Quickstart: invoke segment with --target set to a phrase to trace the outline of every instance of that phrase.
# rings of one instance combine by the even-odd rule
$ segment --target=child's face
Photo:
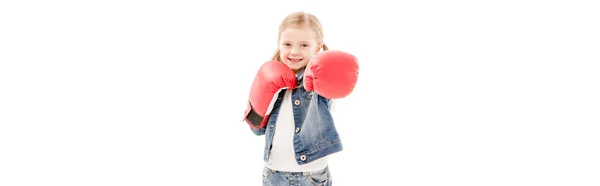
[[[285,64],[296,73],[300,70],[305,67],[315,54],[321,49],[320,45],[316,42],[314,32],[310,28],[306,27],[291,27],[286,29],[281,33],[279,45],[280,53],[280,57],[283,63]]]

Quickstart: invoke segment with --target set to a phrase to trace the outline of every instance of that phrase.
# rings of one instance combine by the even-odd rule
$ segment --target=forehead
[[[304,41],[307,42],[316,42],[314,33],[310,28],[304,27],[289,27],[282,31],[280,40],[283,42],[285,41],[298,42]]]

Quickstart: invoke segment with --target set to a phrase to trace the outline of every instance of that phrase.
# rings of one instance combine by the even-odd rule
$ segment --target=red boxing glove
[[[277,61],[268,61],[261,66],[252,84],[250,92],[248,105],[244,119],[252,128],[259,129],[266,126],[267,121],[273,105],[282,89],[294,89],[297,85],[297,80],[293,71],[288,66],[281,62]]]
[[[309,62],[305,70],[303,83],[306,90],[310,92],[314,90],[317,94],[330,99],[334,99],[343,98],[349,95],[353,90],[358,79],[359,67],[358,62],[356,57],[346,52],[333,50],[329,50],[320,53]]]

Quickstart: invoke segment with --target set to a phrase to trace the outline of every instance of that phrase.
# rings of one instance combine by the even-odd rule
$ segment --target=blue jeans
[[[332,181],[330,173],[328,167],[318,171],[310,172],[290,172],[273,170],[267,167],[264,167],[262,177],[263,182],[263,186],[279,186],[283,185],[296,186],[332,186]]]

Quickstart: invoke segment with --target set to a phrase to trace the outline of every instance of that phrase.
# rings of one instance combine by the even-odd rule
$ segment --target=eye
[[[308,47],[308,45],[306,44],[302,44],[302,47]]]
[[[282,45],[286,46],[290,46],[290,44],[289,43],[285,43]]]

